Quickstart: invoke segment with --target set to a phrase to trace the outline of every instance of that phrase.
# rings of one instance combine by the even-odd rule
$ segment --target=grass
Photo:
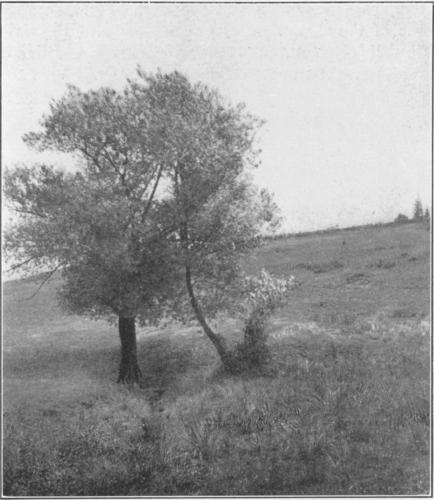
[[[4,429],[4,495],[317,495],[324,494],[359,495],[429,495],[430,490],[430,392],[429,234],[422,225],[412,224],[268,241],[246,265],[251,273],[265,267],[276,275],[294,274],[303,285],[295,290],[291,302],[274,316],[268,327],[273,370],[266,376],[230,377],[221,372],[215,352],[198,328],[173,326],[162,330],[139,330],[139,354],[144,379],[141,387],[130,390],[115,384],[119,350],[115,326],[62,314],[55,304],[55,282],[44,287],[33,299],[29,299],[37,286],[30,281],[9,282],[4,285]],[[236,325],[229,320],[218,326],[230,338]]]

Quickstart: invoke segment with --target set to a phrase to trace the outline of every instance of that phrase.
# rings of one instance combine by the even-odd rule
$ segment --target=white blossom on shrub
[[[247,293],[247,306],[252,311],[262,311],[262,313],[271,312],[277,307],[281,306],[286,300],[289,292],[299,285],[293,274],[286,278],[278,278],[273,276],[264,269],[262,269],[258,277],[249,277],[245,279],[245,289]]]
[[[288,298],[289,292],[296,288],[299,284],[292,275],[287,278],[278,278],[273,276],[263,269],[257,277],[249,277],[245,279],[244,286],[245,294],[246,298],[244,306],[244,317],[245,321],[244,330],[244,341],[238,345],[236,357],[239,370],[243,370],[246,366],[249,368],[259,368],[267,363],[270,358],[270,352],[266,342],[267,338],[265,328],[267,320],[275,309],[284,305]]]

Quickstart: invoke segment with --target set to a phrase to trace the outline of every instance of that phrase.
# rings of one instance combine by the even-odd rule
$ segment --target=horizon
[[[298,232],[278,232],[260,235],[263,241],[272,240],[280,240],[288,238],[308,236],[320,236],[327,235],[339,232],[352,231],[356,231],[364,229],[377,229],[392,226],[390,225],[399,226],[410,224],[419,224],[424,223],[421,221],[415,221],[410,218],[406,221],[402,222],[389,221],[373,223],[369,223],[364,225],[339,227],[340,226],[335,226],[329,227],[329,228]],[[2,279],[3,283],[14,281],[27,280],[35,279],[49,271],[41,271],[33,275],[23,274],[22,269],[8,269],[3,272]],[[59,268],[54,275],[59,271],[63,268]]]

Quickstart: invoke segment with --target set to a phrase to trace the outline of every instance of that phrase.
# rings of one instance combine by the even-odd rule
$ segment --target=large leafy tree
[[[47,166],[18,167],[5,173],[5,191],[13,207],[20,216],[18,222],[6,235],[5,248],[34,272],[35,268],[62,269],[64,281],[61,297],[64,305],[74,312],[106,317],[117,317],[121,342],[121,361],[118,381],[137,382],[140,372],[137,361],[135,321],[150,321],[162,315],[161,305],[171,292],[176,279],[174,260],[167,251],[165,233],[169,228],[162,228],[159,220],[157,194],[164,170],[170,162],[164,143],[165,137],[157,118],[152,117],[152,96],[148,95],[147,104],[136,99],[130,85],[121,93],[106,88],[85,93],[71,86],[64,97],[50,104],[50,113],[41,120],[42,131],[25,135],[24,141],[40,150],[51,149],[75,154],[81,167],[77,173],[66,173]]]
[[[207,319],[222,309],[234,310],[243,289],[242,259],[258,244],[260,231],[267,225],[273,225],[275,208],[270,196],[254,187],[247,172],[258,164],[258,155],[253,146],[256,131],[261,122],[246,112],[243,106],[233,106],[223,100],[217,92],[200,83],[193,85],[180,73],[148,75],[138,70],[138,79],[129,81],[122,93],[106,88],[84,93],[71,85],[64,97],[51,103],[49,114],[42,118],[42,131],[27,134],[24,139],[29,145],[42,150],[50,149],[73,154],[81,161],[78,173],[65,173],[48,166],[18,167],[5,174],[5,192],[21,218],[6,236],[6,249],[34,272],[35,267],[61,269],[64,278],[61,296],[64,305],[73,312],[118,318],[121,347],[120,381],[135,382],[141,373],[137,361],[135,322],[157,321],[168,314],[185,319],[192,311],[228,367],[232,359],[223,338],[212,330]]]
[[[247,113],[243,105],[233,106],[228,103],[215,91],[200,83],[193,85],[181,74],[176,73],[169,75],[143,76],[148,84],[144,89],[140,84],[134,87],[137,97],[146,100],[148,91],[157,96],[155,111],[165,121],[164,129],[170,139],[168,146],[173,160],[165,173],[168,189],[162,204],[162,210],[175,227],[170,239],[176,250],[182,266],[188,298],[194,315],[217,350],[224,364],[231,369],[234,361],[223,337],[212,329],[208,320],[223,309],[232,312],[244,312],[243,304],[246,285],[242,264],[244,259],[260,242],[261,231],[277,226],[276,207],[270,195],[264,190],[259,191],[250,180],[249,171],[259,164],[258,152],[254,146],[256,133],[261,123],[259,119]]]

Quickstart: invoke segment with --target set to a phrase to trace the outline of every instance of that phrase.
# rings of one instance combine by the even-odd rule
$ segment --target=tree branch
[[[144,211],[142,214],[142,222],[144,221],[150,209],[155,193],[161,177],[163,169],[163,165],[160,165],[156,180],[153,189],[151,193]]]
[[[12,266],[7,272],[9,272],[19,268],[24,265],[35,259],[37,257],[32,257],[22,262]]]
[[[116,165],[108,151],[104,148],[103,153],[104,155],[109,162],[112,167],[121,180],[122,186],[127,187],[125,183],[125,171],[122,173],[120,169]]]
[[[86,147],[81,147],[83,148],[78,148],[86,157],[93,161],[94,164],[101,173],[103,171],[99,162],[93,155],[89,153]]]
[[[137,199],[140,201],[143,195],[147,190],[151,182],[154,175],[155,171],[157,171],[159,167],[158,168],[158,164],[154,169],[149,179],[144,185],[140,191],[137,196]]]
[[[18,213],[36,216],[42,218],[47,218],[47,215],[45,214],[26,209],[13,208],[14,211]]]
[[[54,274],[61,266],[63,264],[60,264],[54,268],[47,276],[42,282],[36,291],[31,296],[26,298],[26,300],[29,300],[35,297],[37,294],[42,288],[51,278]]]

